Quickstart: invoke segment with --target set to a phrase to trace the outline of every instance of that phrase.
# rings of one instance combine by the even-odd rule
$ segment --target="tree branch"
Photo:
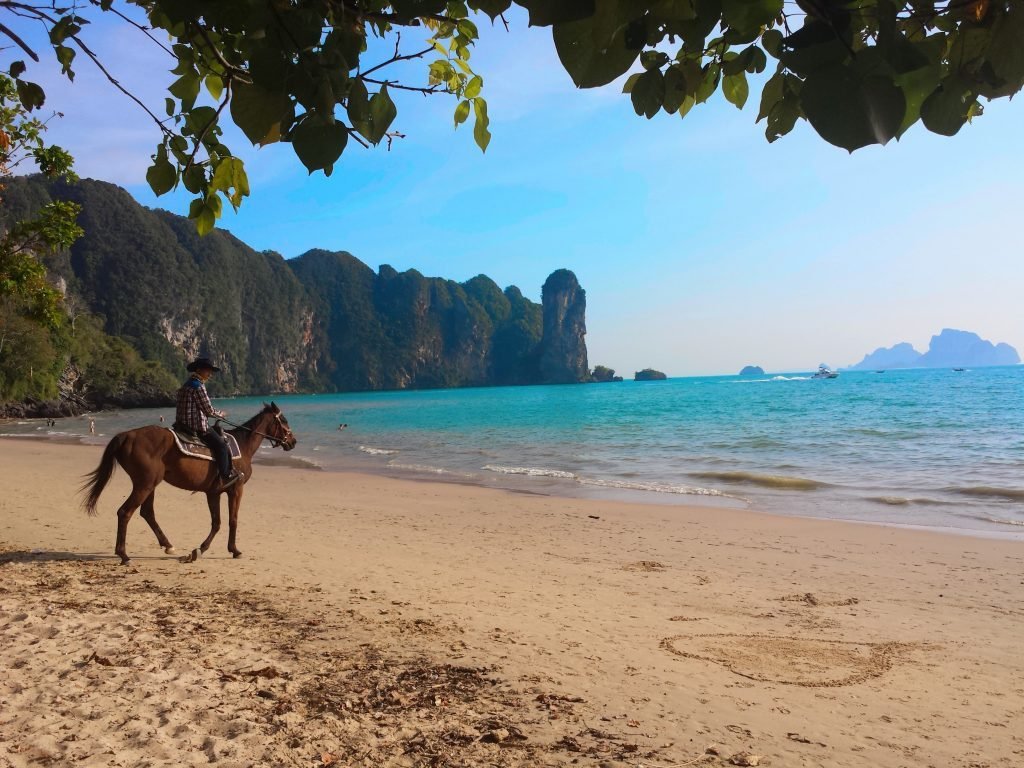
[[[389,88],[417,92],[429,95],[434,93],[443,92],[440,85],[436,85],[427,87],[422,87],[408,86],[388,80],[381,80],[360,75],[359,78],[365,82],[380,85],[387,85]]]
[[[396,53],[390,59],[372,67],[358,75],[365,80],[365,76],[383,68],[391,64],[406,60],[410,60],[420,58],[434,50],[434,47],[427,48],[417,53],[411,54],[399,55],[397,51],[397,42],[396,45]]]
[[[9,38],[29,56],[33,59],[31,60],[38,62],[39,58],[37,54],[14,32],[6,26],[0,23],[0,32]]]

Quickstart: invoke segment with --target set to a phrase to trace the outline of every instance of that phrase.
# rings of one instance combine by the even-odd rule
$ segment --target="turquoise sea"
[[[657,382],[626,382],[595,385],[512,387],[275,397],[300,440],[296,450],[287,455],[264,446],[259,460],[318,467],[328,471],[355,469],[405,477],[469,483],[547,494],[747,508],[784,514],[958,530],[977,535],[1024,537],[1024,366],[953,371],[949,369],[842,372],[837,379],[812,379],[809,374],[678,378]],[[104,442],[116,431],[174,417],[172,411],[141,410],[96,414],[97,435],[88,435],[88,418],[65,419],[48,429],[40,421],[0,424],[0,434]],[[261,407],[259,398],[217,400],[232,420],[243,421]]]

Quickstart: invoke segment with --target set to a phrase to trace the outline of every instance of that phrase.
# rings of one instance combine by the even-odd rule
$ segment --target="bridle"
[[[242,429],[265,438],[270,442],[273,448],[280,447],[290,440],[295,440],[294,435],[289,426],[284,422],[280,413],[272,413],[279,426],[285,431],[283,437],[276,437],[267,433],[245,425],[236,424],[226,419],[219,419],[237,429]]]

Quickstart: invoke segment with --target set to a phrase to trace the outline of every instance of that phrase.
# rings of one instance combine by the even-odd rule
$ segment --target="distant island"
[[[589,381],[594,383],[621,382],[624,378],[615,374],[615,370],[602,365],[596,365],[591,374]]]
[[[920,353],[909,343],[903,342],[887,348],[882,347],[865,356],[862,361],[847,368],[851,370],[868,370],[910,368],[975,367],[1014,365],[1021,363],[1019,354],[1015,348],[1005,343],[994,344],[972,332],[946,328],[931,338],[928,352]]]
[[[742,376],[747,375],[764,375],[765,373],[764,369],[759,366],[747,365],[738,374]]]
[[[665,373],[650,368],[646,368],[640,371],[634,373],[634,381],[643,381],[664,380],[668,378]]]

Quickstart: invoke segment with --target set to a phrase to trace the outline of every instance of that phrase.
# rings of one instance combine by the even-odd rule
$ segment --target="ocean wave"
[[[1020,520],[998,518],[992,517],[978,517],[978,519],[997,524],[1016,526],[1024,526],[1024,521]]]
[[[357,447],[359,451],[372,455],[393,455],[399,453],[398,450],[375,448],[361,445]]]
[[[576,474],[562,470],[528,467],[502,466],[488,464],[482,467],[483,470],[504,474],[522,475],[538,477],[548,477],[566,479],[578,479]]]
[[[398,463],[391,461],[387,466],[392,469],[431,474],[452,476],[455,477],[472,478],[476,476],[471,473],[461,472],[428,465]]]
[[[946,489],[949,492],[960,495],[984,498],[999,498],[1011,501],[1024,501],[1024,490],[1020,489],[995,487],[996,486],[968,486],[966,487],[954,487]]]
[[[954,505],[956,502],[945,501],[923,497],[912,498],[897,496],[879,496],[875,497],[866,497],[866,501],[893,506],[925,505],[930,506],[947,506]]]
[[[805,478],[781,475],[769,475],[740,471],[724,471],[722,472],[702,472],[690,473],[693,477],[730,483],[757,485],[764,487],[791,490],[813,490],[828,487],[828,483]]]
[[[582,478],[578,478],[578,482],[583,485],[616,489],[645,491],[661,493],[688,495],[711,496],[736,498],[715,489],[692,486],[668,484],[662,483]]]

